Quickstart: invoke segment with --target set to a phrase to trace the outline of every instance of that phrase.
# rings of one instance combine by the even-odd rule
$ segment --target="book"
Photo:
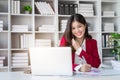
[[[65,15],[69,15],[69,4],[65,3],[64,6],[65,6],[64,9],[64,13]]]
[[[28,63],[12,63],[12,66],[16,67],[23,66],[28,66]]]
[[[2,60],[6,58],[5,56],[0,56],[0,60]]]
[[[103,11],[103,16],[115,16],[115,11]]]
[[[18,60],[23,59],[21,60],[28,59],[28,57],[27,57],[12,57],[12,61],[13,59]]]
[[[14,59],[13,58],[12,63],[28,63],[28,59],[23,59],[25,60],[20,59],[16,59],[18,60]]]
[[[58,7],[59,11],[58,9],[59,13],[59,14],[64,15],[65,14],[64,11],[64,4],[62,3],[60,3]]]
[[[27,57],[28,55],[28,53],[12,53],[12,56],[17,57]]]
[[[78,13],[78,4],[74,4],[74,13]]]
[[[74,8],[74,4],[69,4],[69,14],[71,15],[75,13],[74,9],[75,10]]]

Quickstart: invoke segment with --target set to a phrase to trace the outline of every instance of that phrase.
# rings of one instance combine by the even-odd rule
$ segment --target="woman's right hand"
[[[87,64],[83,64],[79,70],[81,72],[90,72],[91,70],[91,65]]]
[[[80,46],[79,43],[73,39],[72,40],[72,45],[76,51]]]

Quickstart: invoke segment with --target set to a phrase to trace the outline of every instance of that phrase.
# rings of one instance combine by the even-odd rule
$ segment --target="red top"
[[[79,56],[80,57],[84,56],[84,58],[85,58],[87,63],[91,65],[93,67],[98,68],[101,62],[98,54],[97,41],[93,39],[86,39],[86,51],[82,50]],[[75,53],[72,53],[72,59],[73,71],[74,69],[77,65],[78,65],[80,64],[75,64]],[[61,48],[63,46],[65,46],[66,41],[65,37],[62,37],[60,43]]]

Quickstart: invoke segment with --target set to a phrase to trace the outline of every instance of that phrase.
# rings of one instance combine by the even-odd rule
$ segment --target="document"
[[[120,75],[120,71],[112,69],[102,69],[92,68],[90,72],[74,72],[75,75],[80,76],[109,76],[116,75]]]
[[[114,70],[120,70],[120,61],[111,60],[112,66]]]

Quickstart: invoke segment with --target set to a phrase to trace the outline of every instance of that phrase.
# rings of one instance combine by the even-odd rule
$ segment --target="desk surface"
[[[79,75],[67,76],[33,76],[29,74],[25,74],[21,72],[0,72],[0,80],[116,80],[120,79],[120,75],[109,75],[105,76],[101,75],[103,76],[100,75],[98,76],[99,75],[95,76],[97,75],[87,76],[89,75],[85,76],[87,75],[81,75],[83,76]]]

